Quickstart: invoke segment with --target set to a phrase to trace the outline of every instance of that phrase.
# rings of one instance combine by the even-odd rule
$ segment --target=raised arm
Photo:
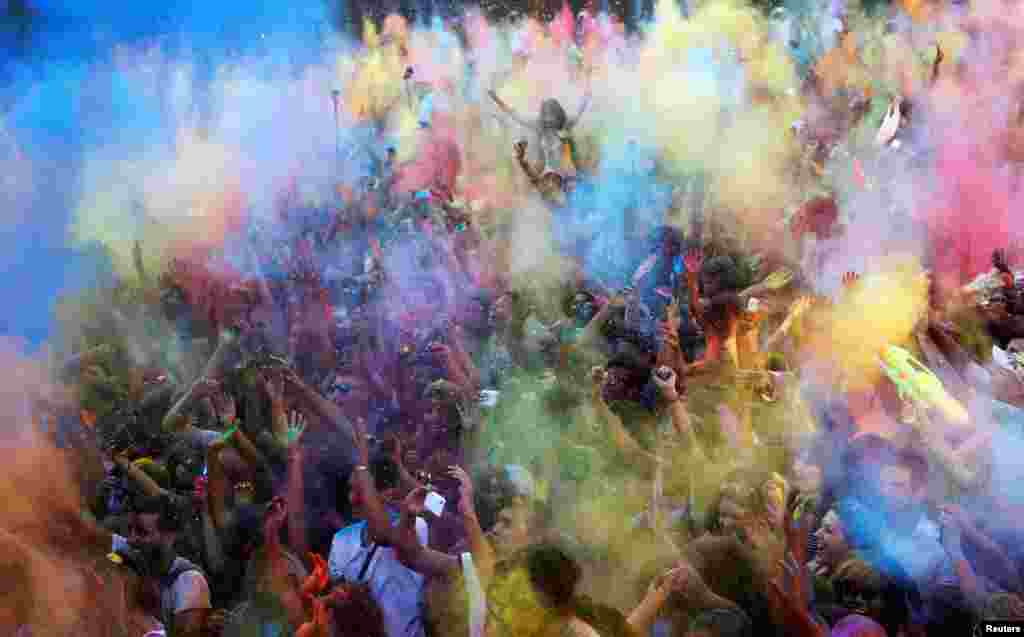
[[[520,125],[530,129],[536,131],[537,127],[536,123],[523,117],[500,98],[494,90],[489,90],[488,95],[498,107],[503,112]]]
[[[990,566],[993,572],[987,574],[1007,590],[1018,592],[1022,590],[1022,583],[1013,562],[1001,546],[980,530],[967,513],[959,505],[945,505],[940,508],[939,522],[942,526],[942,535],[943,543],[961,578],[961,587],[970,601],[977,601],[982,592],[978,587],[978,582],[968,562],[964,568],[958,562],[966,562],[961,547],[961,537],[966,538],[975,549],[979,556],[984,555],[983,563]]]
[[[607,406],[601,395],[601,387],[604,381],[605,369],[596,366],[591,373],[592,381],[594,385],[592,399],[597,415],[606,426],[613,443],[625,457],[641,461],[642,466],[652,469],[656,468],[661,461],[658,457],[647,451],[643,447],[626,429],[621,419]]]
[[[293,370],[286,370],[285,375],[285,382],[292,386],[303,401],[313,412],[333,425],[340,432],[351,440],[354,440],[354,431],[351,423],[344,415],[339,407],[319,394],[316,390],[304,383]],[[354,454],[350,460],[355,460]]]
[[[592,101],[592,93],[588,90],[584,95],[577,112],[569,121],[567,124],[567,128],[571,129],[575,127],[590,106]]]
[[[276,498],[269,505],[263,525],[264,547],[273,589],[284,607],[292,626],[301,626],[305,620],[305,612],[303,602],[299,591],[291,581],[289,574],[288,565],[281,542],[280,536],[288,515],[284,499]]]
[[[520,140],[514,144],[514,149],[517,162],[524,173],[535,188],[540,188],[540,183],[541,171],[531,165],[526,156],[526,152],[528,145],[527,140]]]
[[[260,379],[263,390],[271,405],[271,429],[274,438],[281,446],[289,444],[288,435],[288,417],[285,410],[284,391],[284,378],[282,372],[271,374],[261,374]]]
[[[219,531],[223,531],[227,525],[226,500],[228,487],[227,478],[220,457],[220,453],[226,446],[225,442],[221,439],[216,441],[207,448],[207,469],[208,473],[207,496],[207,509],[214,526]]]
[[[678,394],[676,384],[676,372],[668,367],[661,367],[653,374],[653,379],[663,398],[667,403],[674,430],[679,437],[685,449],[695,454],[699,457],[703,457],[703,450],[694,433],[692,421],[686,408],[686,404],[682,397]]]
[[[295,441],[288,449],[287,481],[288,507],[288,536],[291,547],[298,555],[305,555],[308,551],[308,539],[304,504],[305,498],[304,477],[306,454],[301,439]]]
[[[398,542],[395,546],[397,556],[400,562],[408,568],[426,576],[444,577],[451,576],[459,572],[461,568],[460,560],[455,556],[440,552],[420,544],[416,531],[416,521],[425,510],[424,500],[428,492],[426,488],[420,487],[409,494],[403,502],[401,516],[396,530]]]
[[[761,349],[766,352],[771,352],[791,330],[793,325],[810,307],[812,303],[811,297],[804,296],[797,299],[791,306],[789,312],[783,322],[769,338]]]
[[[208,362],[203,373],[186,391],[165,415],[161,426],[165,432],[170,432],[180,425],[180,416],[185,407],[189,405],[192,400],[196,398],[197,391],[211,378],[215,377],[235,347],[233,339],[223,339]]]
[[[139,486],[142,491],[146,496],[153,497],[164,495],[166,492],[159,484],[126,457],[122,455],[116,455],[113,460],[116,465],[123,470],[128,477]]]

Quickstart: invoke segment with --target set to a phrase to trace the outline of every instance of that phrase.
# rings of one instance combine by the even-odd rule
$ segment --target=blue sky
[[[304,44],[330,30],[325,0],[297,0],[274,2],[224,0],[140,2],[136,0],[29,0],[38,17],[26,46],[15,47],[11,21],[0,23],[0,174],[0,206],[0,297],[6,305],[0,316],[0,334],[25,338],[34,345],[46,339],[51,329],[53,303],[60,292],[101,282],[109,271],[100,250],[69,248],[68,223],[75,203],[79,162],[85,151],[130,138],[146,144],[147,135],[160,127],[159,114],[128,87],[117,86],[115,76],[110,85],[97,88],[87,82],[92,70],[107,63],[113,45],[168,35],[171,47],[187,43],[193,52],[204,52],[214,59],[228,47],[236,50],[259,46],[263,51],[302,50]],[[27,158],[31,176],[17,175],[15,157]],[[33,184],[28,194],[4,186]]]

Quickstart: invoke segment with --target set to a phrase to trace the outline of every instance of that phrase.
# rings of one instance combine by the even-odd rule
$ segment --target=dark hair
[[[133,512],[137,514],[159,514],[158,527],[163,532],[178,532],[182,530],[185,522],[184,517],[169,495],[165,495],[137,498],[133,503]]]
[[[187,442],[183,441],[173,445],[167,454],[166,467],[171,485],[178,486],[177,479],[177,470],[180,466],[184,466],[193,474],[198,474],[197,468],[201,471],[204,461],[203,454],[194,446]]]
[[[568,117],[563,107],[557,99],[547,98],[541,103],[541,124],[544,125],[548,123],[548,117],[552,118],[550,123],[557,129],[563,129],[568,123]]]
[[[739,266],[734,258],[728,255],[724,254],[712,257],[706,261],[703,267],[703,272],[718,279],[720,288],[724,290],[735,290],[740,288],[742,284],[740,276]]]
[[[553,544],[541,544],[528,548],[526,558],[527,568],[531,584],[547,598],[555,608],[567,609],[572,602],[575,590],[582,574],[579,564],[562,548]]]
[[[390,489],[397,487],[399,483],[399,471],[397,466],[391,458],[383,455],[378,455],[371,460],[369,467],[370,472],[374,480],[375,488],[379,491]]]
[[[386,637],[385,621],[381,607],[374,598],[368,586],[363,583],[351,583],[347,582],[336,585],[334,591],[343,590],[345,594],[341,596],[332,596],[329,608],[332,614],[334,622],[333,637]]]
[[[706,536],[690,542],[685,551],[687,557],[714,593],[738,605],[750,618],[755,626],[768,628],[774,626],[770,613],[770,608],[766,591],[767,585],[766,567],[757,561],[757,556],[735,538]],[[764,634],[773,634],[769,628]]]
[[[843,564],[833,577],[837,600],[841,598],[844,593],[852,583],[863,587],[877,585],[877,593],[883,605],[878,621],[890,635],[896,635],[907,623],[910,617],[908,599],[917,597],[916,589],[906,576],[893,576],[860,559],[854,559]]]
[[[515,486],[504,467],[488,467],[475,478],[476,487],[474,497],[474,502],[481,528],[487,530],[494,526],[499,512],[514,503],[518,494]]]

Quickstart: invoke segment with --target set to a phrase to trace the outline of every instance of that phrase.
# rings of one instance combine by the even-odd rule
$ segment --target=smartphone
[[[446,503],[446,499],[435,491],[430,491],[425,498],[424,504],[425,508],[437,517],[441,517]]]

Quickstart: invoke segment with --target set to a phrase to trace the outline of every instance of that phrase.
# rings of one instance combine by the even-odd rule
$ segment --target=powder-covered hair
[[[549,97],[542,102],[540,113],[540,123],[543,128],[548,128],[557,130],[565,128],[569,124],[568,116],[558,100]]]

